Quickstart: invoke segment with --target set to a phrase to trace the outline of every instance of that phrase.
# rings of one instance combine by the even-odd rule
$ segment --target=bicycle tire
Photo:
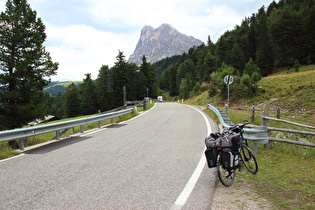
[[[217,168],[218,176],[220,181],[224,186],[228,187],[232,185],[235,179],[236,173],[236,169],[229,170],[224,168],[223,167],[221,163],[221,154],[222,152],[220,151],[217,157]]]
[[[258,164],[255,156],[251,150],[246,145],[242,145],[241,148],[240,155],[243,163],[247,169],[247,170],[253,174],[256,174],[258,171]]]

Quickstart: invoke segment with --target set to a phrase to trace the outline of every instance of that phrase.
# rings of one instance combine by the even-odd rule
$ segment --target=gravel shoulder
[[[269,201],[262,197],[258,195],[254,189],[249,185],[243,177],[237,176],[235,181],[232,186],[228,187],[223,186],[219,180],[215,192],[214,197],[212,201],[211,210],[234,209],[245,209],[243,210],[251,209],[249,210],[258,209],[277,209]]]

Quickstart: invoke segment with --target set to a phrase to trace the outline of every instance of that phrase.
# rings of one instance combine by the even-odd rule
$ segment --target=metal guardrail
[[[258,144],[266,144],[269,142],[268,133],[268,128],[265,126],[246,126],[244,129],[244,138],[253,141],[253,149],[256,154],[258,151]],[[233,124],[226,114],[210,104],[208,104],[208,108],[209,108],[218,116],[220,123],[223,128],[228,128],[232,126]]]
[[[225,114],[224,118],[222,115],[224,114],[220,114],[224,112],[222,111],[220,110],[213,106],[214,105],[208,104],[208,108],[209,108],[218,116],[220,123],[221,124],[223,128],[228,128],[232,126],[233,124],[228,123],[230,122],[226,122],[228,118],[226,114],[224,113]],[[231,121],[230,118],[229,121]]]
[[[20,139],[20,149],[24,149],[24,138],[52,132],[56,132],[57,140],[61,139],[60,138],[60,130],[71,128],[78,126],[81,126],[81,133],[85,132],[83,127],[85,124],[89,124],[94,122],[98,122],[98,127],[100,127],[101,123],[100,123],[102,120],[111,119],[130,113],[133,111],[133,107],[128,109],[114,112],[98,115],[80,119],[72,120],[44,125],[36,126],[27,128],[23,128],[11,130],[3,131],[0,132],[0,142],[2,142],[12,140]]]

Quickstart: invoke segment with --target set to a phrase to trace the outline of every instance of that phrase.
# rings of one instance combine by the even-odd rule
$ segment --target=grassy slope
[[[267,198],[272,202],[276,208],[285,209],[315,209],[315,149],[313,148],[274,142],[272,150],[265,149],[263,145],[259,145],[259,152],[257,156],[259,167],[259,171],[255,176],[245,172],[238,174],[244,176],[247,180],[250,186],[256,190],[260,195]],[[274,116],[276,107],[281,107],[281,118],[310,125],[315,126],[315,66],[302,67],[300,72],[290,72],[284,71],[262,79],[259,83],[260,89],[260,93],[254,97],[249,99],[240,99],[237,101],[232,101],[233,107],[237,107],[244,106],[249,107],[254,104],[258,109],[267,111]],[[187,103],[203,105],[207,103],[213,103],[218,106],[225,103],[217,98],[209,98],[206,91],[202,94],[187,101]],[[229,109],[229,116],[234,123],[241,123],[243,119],[248,119],[251,115],[250,111],[239,111]],[[274,132],[271,134],[282,138],[299,139],[303,139],[315,144],[315,136],[309,136],[293,135]],[[272,123],[271,126],[276,127],[282,127],[296,129],[301,129],[300,127],[296,127],[280,123]],[[205,110],[212,118],[218,122],[216,115],[209,109]],[[261,126],[261,119],[257,117],[253,123]],[[257,112],[255,116],[260,116],[261,112]]]

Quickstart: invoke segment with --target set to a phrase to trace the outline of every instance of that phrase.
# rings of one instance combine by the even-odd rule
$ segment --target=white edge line
[[[185,204],[192,191],[200,176],[205,165],[206,161],[204,153],[204,151],[203,150],[201,158],[195,170],[184,188],[173,205],[170,209],[175,210],[181,209]],[[207,136],[209,135],[211,131],[211,127],[209,122],[207,118],[204,113],[197,109],[191,106],[186,105],[189,107],[194,109],[200,113],[201,113],[205,120],[207,127]]]
[[[10,157],[12,158],[8,158],[1,160],[0,159],[0,163],[3,162],[11,160],[22,156],[26,154],[22,153],[16,156]]]

